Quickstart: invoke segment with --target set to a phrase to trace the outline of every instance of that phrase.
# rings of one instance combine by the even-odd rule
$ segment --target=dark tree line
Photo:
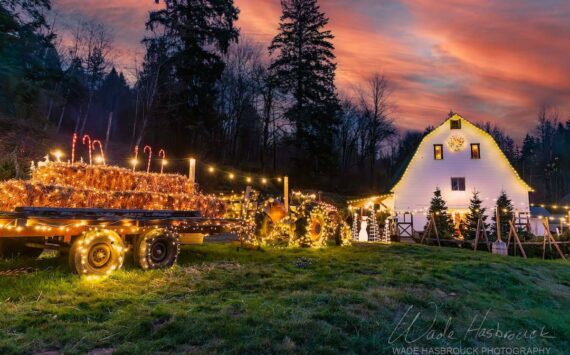
[[[375,193],[387,190],[404,168],[421,140],[433,127],[417,132],[399,132],[395,129],[390,79],[381,75],[372,75],[346,97],[340,97],[335,86],[336,64],[334,38],[328,19],[316,0],[281,0],[282,13],[275,36],[267,48],[249,41],[235,25],[240,12],[232,0],[162,0],[162,9],[150,13],[146,23],[145,50],[141,63],[132,63],[133,70],[125,73],[115,70],[116,51],[111,31],[96,22],[83,21],[59,30],[48,0],[5,0],[0,3],[0,111],[3,119],[27,122],[46,131],[65,136],[88,133],[113,146],[107,155],[119,163],[136,146],[147,144],[166,149],[170,157],[195,156],[201,161],[261,175],[289,174],[297,186],[325,189],[354,194]],[[562,201],[570,187],[570,121],[562,123],[555,109],[544,107],[539,111],[536,130],[528,134],[520,147],[501,129],[488,123],[479,126],[492,135],[521,174],[537,191],[536,198],[542,201]],[[60,32],[66,30],[72,40],[62,43]]]

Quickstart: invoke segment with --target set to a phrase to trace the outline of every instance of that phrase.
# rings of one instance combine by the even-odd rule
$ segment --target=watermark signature
[[[481,314],[476,314],[471,320],[469,327],[465,330],[460,331],[454,330],[454,317],[447,317],[443,330],[439,325],[439,310],[436,304],[431,303],[436,307],[433,317],[428,319],[427,325],[422,320],[422,311],[413,312],[413,305],[408,308],[397,323],[388,340],[388,344],[405,344],[409,347],[398,348],[405,351],[401,354],[423,354],[427,353],[440,354],[476,354],[480,353],[487,354],[530,354],[549,353],[551,349],[534,347],[524,348],[509,347],[503,348],[495,348],[491,347],[485,348],[428,348],[429,352],[421,351],[425,348],[415,346],[423,343],[433,341],[456,341],[460,343],[467,340],[477,340],[481,342],[495,340],[494,343],[504,340],[506,345],[514,341],[522,341],[531,342],[541,339],[555,339],[556,337],[551,334],[543,327],[532,329],[513,329],[502,327],[499,322],[493,323],[488,319],[491,309]]]

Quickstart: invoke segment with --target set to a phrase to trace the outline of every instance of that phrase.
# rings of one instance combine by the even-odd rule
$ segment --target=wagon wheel
[[[0,257],[12,258],[15,257],[22,256],[37,259],[42,253],[44,249],[38,248],[29,247],[25,245],[26,240],[21,238],[0,238]]]
[[[133,248],[133,256],[135,264],[146,270],[151,269],[160,269],[172,267],[176,262],[179,252],[179,240],[178,235],[167,229],[154,229],[136,238]]]
[[[74,241],[69,253],[69,264],[72,271],[81,275],[102,275],[109,274],[122,266],[124,258],[125,250],[123,242],[117,233],[109,230],[97,230],[84,233]]]
[[[264,233],[260,232],[260,240],[262,245],[277,247],[288,247],[295,238],[295,223],[288,218],[281,219],[280,221],[276,222],[269,216],[265,215],[261,224],[260,231],[265,231]]]
[[[328,227],[327,222],[324,217],[320,214],[311,214],[311,215],[308,221],[308,228],[307,232],[310,239],[311,246],[318,246],[322,245],[326,242],[327,234],[326,230]]]

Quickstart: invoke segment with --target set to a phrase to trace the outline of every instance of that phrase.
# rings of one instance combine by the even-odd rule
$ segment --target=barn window
[[[461,120],[457,119],[458,120],[451,120],[450,123],[450,128],[453,129],[461,129]]]
[[[451,179],[451,183],[452,191],[464,191],[466,190],[465,185],[465,178],[463,177],[452,177]]]
[[[441,144],[434,144],[434,159],[437,160],[443,160],[443,145]]]
[[[471,159],[480,159],[480,144],[478,143],[473,143],[475,144],[471,144]]]

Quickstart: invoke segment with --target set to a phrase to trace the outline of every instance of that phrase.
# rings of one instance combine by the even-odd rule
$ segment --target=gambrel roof
[[[495,140],[489,133],[472,123],[468,120],[457,114],[454,114],[448,118],[440,125],[435,128],[423,138],[406,167],[403,173],[398,180],[390,190],[391,194],[395,191],[405,178],[410,168],[414,163],[417,158],[418,153],[423,147],[432,135],[433,135],[452,120],[456,120],[460,119],[464,123],[478,130],[484,138],[489,140],[493,143],[492,145],[500,152],[500,156],[505,160],[516,178],[522,185],[525,189],[531,192],[534,191],[520,176],[519,174],[508,159]]]

